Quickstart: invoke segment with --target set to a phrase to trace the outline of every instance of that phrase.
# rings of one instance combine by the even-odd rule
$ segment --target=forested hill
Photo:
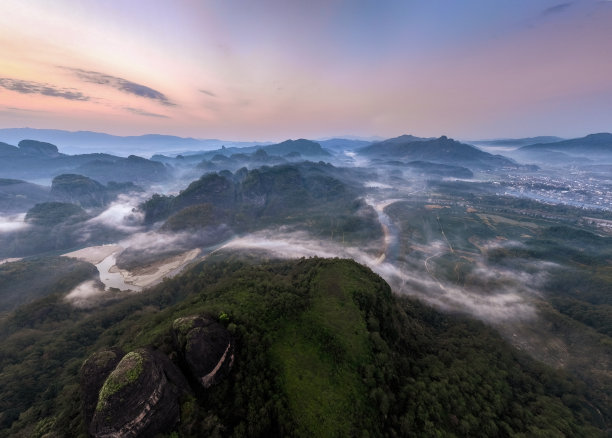
[[[604,436],[601,430],[610,419],[610,412],[596,397],[561,373],[542,366],[513,349],[491,329],[465,317],[444,315],[415,301],[394,296],[386,283],[372,271],[350,260],[312,258],[292,261],[257,261],[237,254],[218,253],[176,278],[167,281],[148,292],[93,310],[78,310],[65,303],[61,295],[50,295],[3,319],[0,326],[0,436],[82,436],[126,429],[141,436],[200,436],[492,436]],[[215,347],[223,373],[201,377],[193,360],[211,340],[214,332],[226,340]],[[140,408],[145,414],[143,421],[133,421]],[[130,409],[122,409],[125,399],[130,399]],[[37,358],[46,355],[43,367]]]
[[[462,143],[444,136],[437,138],[429,139],[419,138],[408,135],[398,137],[372,144],[357,151],[366,156],[376,158],[391,158],[397,160],[420,161],[464,166],[472,170],[484,169],[517,168],[517,163],[503,156],[490,154],[470,145]]]
[[[352,203],[358,195],[357,191],[335,176],[341,172],[330,164],[303,162],[249,170],[242,168],[233,174],[227,171],[216,173],[207,173],[184,189],[176,196],[165,196],[155,195],[141,206],[147,222],[152,222],[167,218],[185,208],[197,205],[205,205],[214,210],[216,214],[239,212],[240,216],[277,216],[287,214],[296,214],[312,207],[327,203],[342,204],[346,202]]]

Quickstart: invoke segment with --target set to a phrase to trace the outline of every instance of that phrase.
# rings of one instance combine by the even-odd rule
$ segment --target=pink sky
[[[591,0],[569,2],[521,0],[503,3],[486,0],[389,1],[341,0],[303,2],[295,0],[231,1],[133,1],[5,0],[0,18],[0,128],[25,127],[99,131],[123,135],[150,133],[241,140],[280,140],[285,138],[354,135],[391,137],[405,133],[426,136],[445,134],[457,138],[484,138],[541,135],[578,136],[612,129],[612,2]]]

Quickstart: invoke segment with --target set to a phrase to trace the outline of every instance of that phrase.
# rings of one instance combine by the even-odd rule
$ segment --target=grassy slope
[[[312,287],[310,307],[297,320],[289,322],[282,327],[280,336],[272,345],[271,351],[274,361],[278,362],[282,371],[282,382],[289,399],[290,407],[298,423],[298,430],[305,435],[320,436],[347,436],[355,433],[354,426],[360,423],[360,418],[365,412],[367,391],[359,374],[359,365],[371,360],[367,328],[359,309],[353,299],[351,289],[364,286],[364,280],[354,268],[345,264],[336,264],[319,273]]]

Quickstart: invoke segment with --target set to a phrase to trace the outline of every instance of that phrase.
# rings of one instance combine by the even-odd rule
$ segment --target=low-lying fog
[[[20,230],[27,228],[28,224],[24,222],[25,217],[26,213],[25,213],[15,215],[5,216],[0,215],[0,233],[14,232]]]
[[[318,240],[302,231],[290,231],[286,229],[266,230],[232,238],[218,249],[265,250],[278,257],[293,258],[317,256],[351,258],[371,268],[389,282],[397,293],[415,296],[443,310],[466,312],[484,321],[497,324],[504,321],[525,319],[535,317],[535,312],[531,300],[553,266],[544,264],[530,271],[513,270],[490,265],[482,255],[475,262],[477,272],[483,279],[494,278],[497,289],[484,292],[452,284],[436,277],[431,267],[437,257],[449,252],[448,244],[442,240],[433,240],[410,255],[398,258],[399,235],[391,219],[383,210],[398,199],[365,199],[377,212],[384,235],[383,241],[367,248],[359,248],[343,245],[337,242]],[[100,224],[130,234],[108,247],[109,251],[100,258],[99,249],[91,249],[91,253],[68,254],[96,264],[101,272],[101,281],[109,288],[139,290],[138,281],[124,282],[130,274],[129,270],[117,270],[111,272],[117,258],[122,252],[135,254],[141,259],[151,258],[166,259],[170,253],[174,255],[216,243],[219,235],[223,235],[224,229],[211,229],[198,232],[166,233],[144,229],[141,214],[133,211],[143,197],[120,196],[108,208],[85,224],[85,229]],[[100,285],[89,282],[71,291],[68,298],[80,306],[89,299],[96,299],[96,292],[102,292]],[[481,246],[503,245],[497,241],[492,241]],[[366,183],[378,187],[390,187],[386,183],[374,184]],[[513,245],[507,241],[504,245]]]
[[[542,285],[551,266],[544,265],[535,273],[505,269],[488,265],[484,258],[478,261],[479,270],[483,275],[495,278],[496,282],[504,285],[498,289],[482,292],[447,283],[429,274],[426,265],[430,258],[444,253],[446,245],[443,241],[432,241],[428,248],[430,256],[419,259],[411,259],[409,263],[381,261],[380,248],[363,249],[343,246],[336,243],[315,240],[303,232],[282,233],[277,230],[268,230],[233,239],[222,247],[228,249],[257,250],[265,250],[278,257],[289,258],[312,257],[312,256],[350,258],[369,267],[384,278],[392,287],[396,293],[405,294],[417,297],[440,309],[447,311],[458,311],[468,313],[484,321],[495,324],[511,320],[522,320],[535,317],[535,310],[530,301],[533,296],[537,294],[537,287]]]
[[[452,284],[436,277],[432,268],[437,258],[449,252],[448,243],[440,239],[434,239],[408,256],[399,257],[399,234],[396,226],[384,210],[392,203],[424,190],[423,181],[414,178],[409,171],[402,170],[399,174],[387,175],[384,171],[376,172],[380,178],[364,181],[364,188],[373,190],[375,195],[366,198],[366,202],[374,208],[384,233],[383,245],[366,248],[349,247],[335,242],[318,240],[302,231],[268,230],[231,238],[231,230],[223,227],[194,232],[174,233],[159,232],[144,226],[142,213],[138,212],[137,206],[151,195],[151,191],[132,195],[121,195],[105,209],[79,227],[83,242],[89,240],[100,227],[114,230],[124,237],[106,244],[116,244],[119,248],[96,262],[101,274],[101,281],[109,288],[140,290],[138,283],[128,269],[119,269],[115,267],[117,257],[127,260],[135,256],[142,260],[164,260],[195,248],[205,248],[220,242],[219,235],[231,239],[220,248],[268,251],[276,256],[290,258],[315,256],[351,258],[371,268],[389,282],[397,293],[415,296],[443,310],[465,312],[490,323],[533,318],[536,313],[531,300],[553,266],[543,265],[534,272],[505,269],[489,264],[484,256],[478,256],[474,263],[481,278],[495,278],[496,289],[484,291]],[[86,283],[69,292],[68,298],[80,305],[102,291],[100,284]],[[23,216],[2,219],[0,227],[23,227]],[[398,190],[398,178],[404,179],[407,174],[411,178]],[[380,193],[395,193],[399,198],[381,198]],[[190,259],[172,271],[176,274]],[[498,245],[501,243],[492,241],[489,245]],[[164,270],[163,275],[169,275],[170,271]],[[131,283],[125,281],[131,275]]]

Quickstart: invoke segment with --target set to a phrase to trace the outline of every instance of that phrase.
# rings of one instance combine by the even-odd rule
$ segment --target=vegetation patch
[[[360,277],[355,265],[339,262],[322,269],[313,283],[309,309],[296,321],[287,324],[280,329],[281,335],[271,348],[272,356],[283,371],[283,383],[290,407],[298,423],[298,430],[305,435],[318,436],[347,436],[355,434],[364,414],[367,391],[358,372],[360,365],[370,359],[371,353],[368,343],[368,333],[359,309],[353,300],[349,285],[343,279]]]
[[[117,357],[117,355],[114,351],[106,350],[105,351],[94,353],[92,359],[94,363],[97,368],[104,368],[106,365]]]
[[[124,356],[117,366],[105,381],[100,391],[98,402],[96,409],[98,411],[103,410],[109,397],[116,393],[127,385],[131,384],[137,380],[143,371],[143,367],[144,359],[141,353],[135,352],[130,352]]]

